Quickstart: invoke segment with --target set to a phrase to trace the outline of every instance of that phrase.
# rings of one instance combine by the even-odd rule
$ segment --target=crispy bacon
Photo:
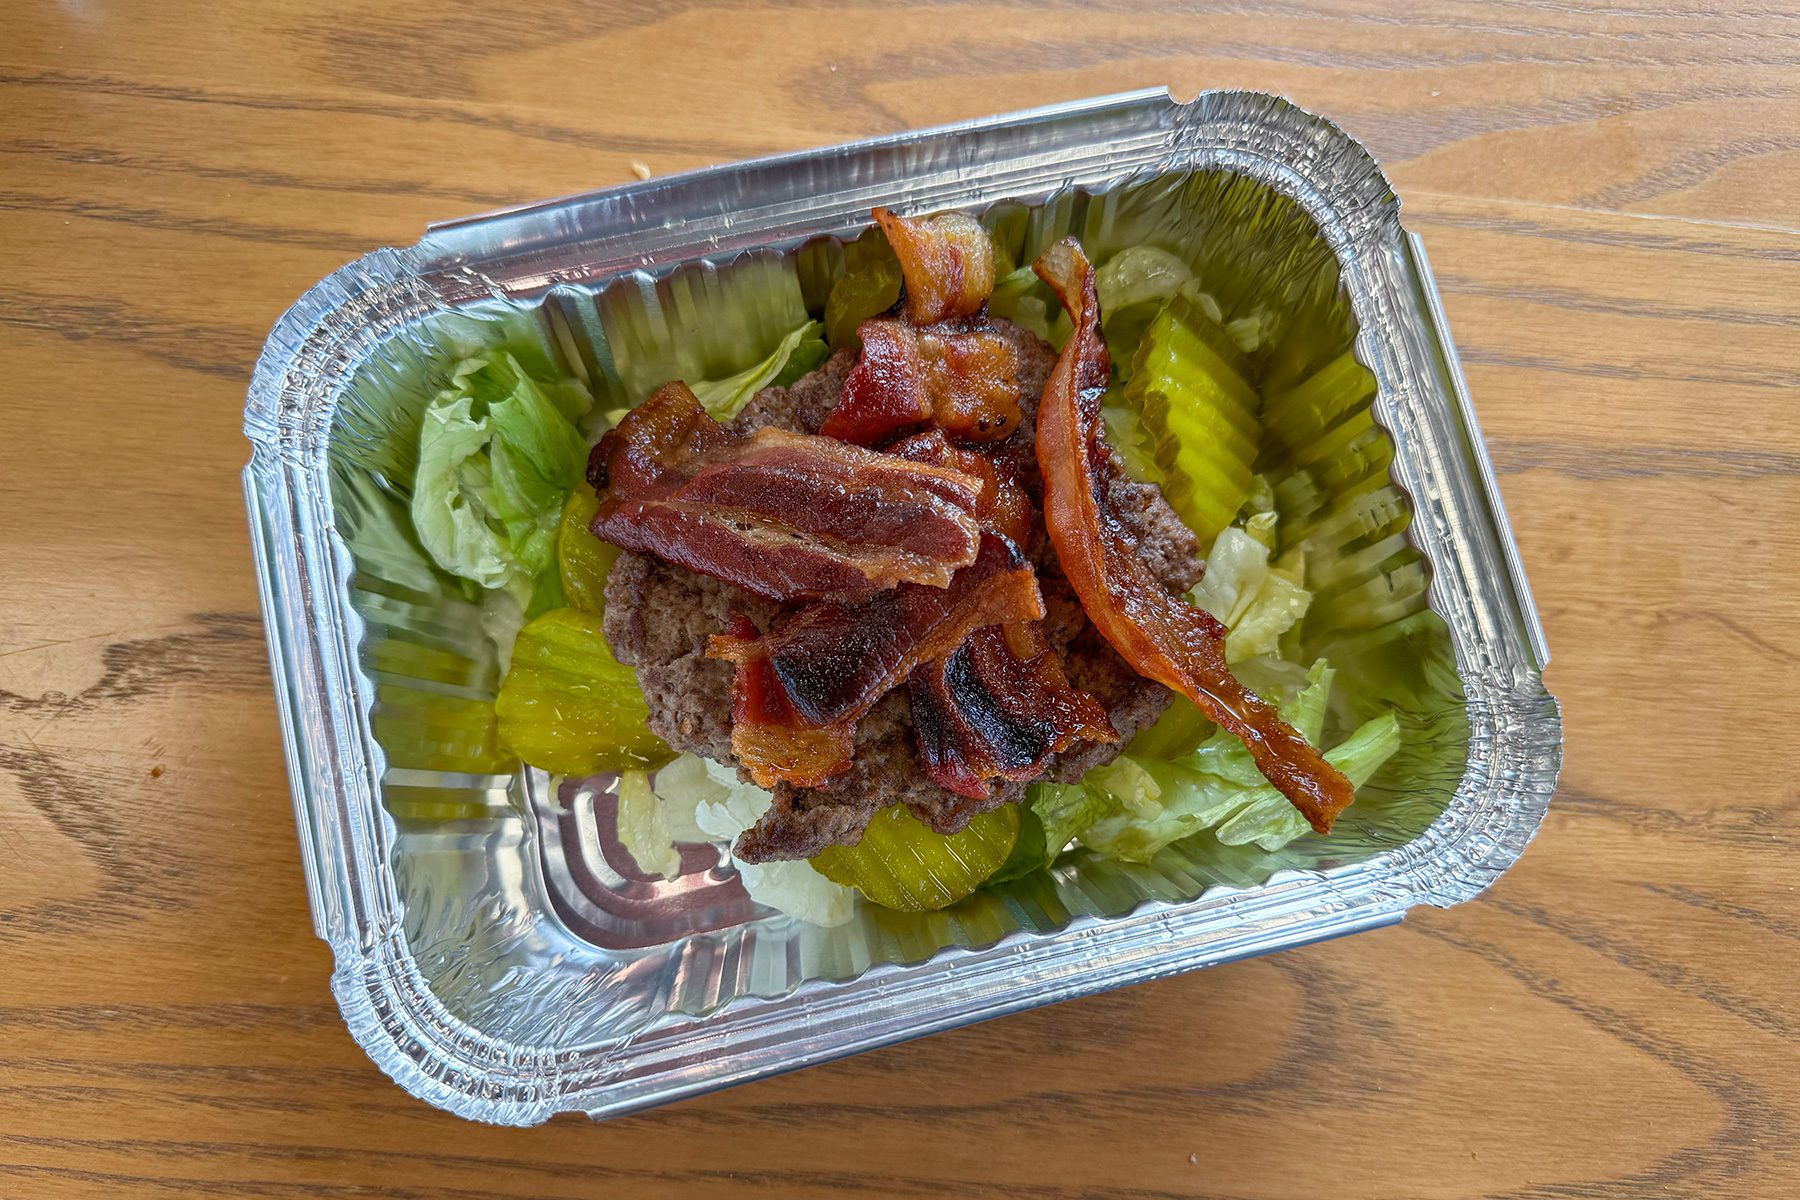
[[[1038,413],[1036,451],[1043,475],[1046,526],[1064,572],[1094,626],[1138,672],[1188,697],[1210,718],[1243,740],[1262,774],[1288,798],[1318,832],[1328,832],[1336,816],[1353,801],[1353,786],[1268,705],[1231,675],[1223,657],[1225,627],[1207,613],[1172,596],[1163,589],[1099,501],[1105,490],[1096,487],[1110,453],[1103,436],[1099,401],[1108,383],[1110,364],[1102,338],[1093,269],[1075,240],[1065,239],[1049,248],[1034,266],[1037,274],[1058,294],[1075,327],[1047,383]]]
[[[714,636],[710,653],[733,660],[736,666],[733,690],[733,748],[739,759],[751,767],[761,786],[770,786],[781,778],[799,787],[814,788],[849,766],[853,752],[855,720],[841,720],[822,726],[808,726],[797,716],[783,689],[759,630],[748,617],[735,614],[725,634]]]
[[[1023,419],[1018,399],[1018,361],[1013,345],[987,325],[984,307],[995,281],[992,246],[985,228],[960,212],[910,220],[881,207],[873,212],[899,259],[905,283],[905,318],[885,317],[865,322],[858,329],[863,348],[859,363],[846,380],[843,395],[820,432],[862,445],[874,445],[898,433],[930,422],[965,441],[997,441],[1010,435]]]
[[[1018,400],[1017,357],[1012,344],[994,330],[972,321],[919,329],[897,318],[876,318],[858,327],[864,349],[857,365],[846,378],[842,396],[820,429],[821,434],[863,445],[875,445],[898,433],[930,422],[965,441],[988,442],[1009,437],[1023,419]]]
[[[915,667],[908,680],[916,744],[927,774],[942,787],[981,800],[992,794],[991,780],[1029,781],[1042,773],[1049,759],[1082,739],[1114,745],[1119,739],[1098,699],[1069,685],[1058,656],[1034,621],[977,629],[951,656]]]
[[[954,445],[942,430],[932,429],[909,436],[889,445],[885,453],[917,463],[952,469],[979,481],[979,495],[975,515],[982,528],[1006,537],[1021,548],[1027,548],[1037,516],[1035,507],[1013,470],[992,455]]]
[[[808,788],[849,767],[853,725],[919,664],[951,654],[974,629],[998,623],[1042,619],[1043,601],[1029,563],[1010,540],[991,534],[982,536],[979,556],[943,589],[904,583],[857,605],[820,603],[809,606],[774,633],[751,640],[741,624],[711,639],[707,655],[735,663],[733,752],[761,787],[782,780]]]
[[[917,666],[907,678],[916,745],[928,776],[945,788],[976,800],[989,797],[993,780],[1025,781],[1040,775],[1051,756],[1084,739],[1113,745],[1119,739],[1098,699],[1069,685],[1059,658],[1034,621],[978,629],[950,656]],[[952,445],[941,430],[930,430],[891,445],[888,452],[910,460],[952,467],[983,481],[977,516],[985,530],[1024,546],[1037,519],[1034,506],[1012,470],[989,455]]]
[[[916,325],[930,325],[950,318],[972,316],[986,304],[995,283],[995,266],[989,233],[976,219],[958,211],[920,218],[904,218],[886,208],[876,207],[872,215],[884,231],[900,263],[906,290],[906,316]]]
[[[587,480],[597,491],[629,496],[647,493],[667,484],[672,478],[679,482],[685,469],[729,448],[734,440],[730,433],[708,413],[685,384],[677,381],[666,384],[630,412],[591,449],[587,469]]]
[[[601,500],[591,528],[596,536],[628,549],[647,552],[781,602],[822,599],[856,602],[903,582],[943,588],[956,570],[974,561],[980,547],[976,509],[981,481],[950,468],[911,462],[825,438],[763,427],[748,439],[734,437],[707,414],[685,384],[671,382],[632,412],[594,448],[588,471]]]

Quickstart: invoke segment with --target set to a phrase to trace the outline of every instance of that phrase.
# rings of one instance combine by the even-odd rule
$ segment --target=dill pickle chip
[[[514,645],[510,668],[495,703],[500,738],[524,761],[552,773],[575,775],[659,766],[673,758],[673,752],[645,726],[649,709],[632,670],[612,657],[598,615],[564,607],[544,614],[522,628]]]
[[[569,606],[591,614],[604,611],[604,590],[607,577],[620,552],[618,547],[593,535],[590,526],[598,507],[597,497],[590,488],[578,482],[572,490],[564,507],[557,531],[557,559],[560,578]]]
[[[857,889],[872,902],[897,911],[912,912],[939,910],[969,896],[1008,859],[1018,836],[1020,821],[1018,806],[1012,803],[976,816],[961,832],[948,835],[935,833],[898,804],[881,811],[871,821],[857,846],[830,846],[810,859],[814,868],[834,882]]]
[[[1245,378],[1243,357],[1223,329],[1196,304],[1178,295],[1152,319],[1137,349],[1130,376],[1117,403],[1137,412],[1141,445],[1149,449],[1166,500],[1205,544],[1233,519],[1248,496],[1260,433],[1257,394]]]
[[[899,301],[903,279],[898,259],[879,226],[872,226],[844,248],[845,273],[833,287],[827,299],[824,320],[827,341],[833,349],[861,347],[857,328],[862,322],[885,312]]]

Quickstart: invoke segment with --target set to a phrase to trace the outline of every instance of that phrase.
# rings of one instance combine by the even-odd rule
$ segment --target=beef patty
[[[730,742],[732,664],[706,657],[707,641],[740,612],[766,631],[778,624],[784,608],[736,587],[644,555],[624,552],[613,568],[606,586],[605,632],[617,659],[633,667],[649,705],[648,727],[675,748],[735,766]],[[806,857],[831,844],[854,844],[873,813],[898,800],[940,833],[961,830],[975,814],[1021,798],[1027,785],[1002,782],[988,798],[976,800],[946,790],[927,779],[916,752],[906,688],[891,691],[857,725],[853,766],[817,790],[778,785],[770,810],[733,848],[739,859],[751,862]],[[1049,761],[1046,778],[1072,783],[1092,767],[1111,760],[1136,732],[1154,722],[1171,702],[1169,690],[1138,675],[1091,627],[1041,531],[1030,551],[1046,604],[1045,635],[1064,656],[1069,682],[1099,698],[1121,736],[1120,747],[1083,743]],[[1133,482],[1115,467],[1107,482],[1109,506],[1136,538],[1141,553],[1167,587],[1180,592],[1197,582],[1203,566],[1194,537],[1154,486]],[[855,356],[840,350],[818,369],[787,387],[767,388],[754,397],[730,426],[740,434],[766,425],[814,433],[838,401]],[[1058,355],[1046,342],[1001,320],[995,322],[1018,351],[1022,426],[998,448],[1017,468],[1034,500],[1041,499],[1041,477],[1035,457],[1035,417],[1042,390]]]

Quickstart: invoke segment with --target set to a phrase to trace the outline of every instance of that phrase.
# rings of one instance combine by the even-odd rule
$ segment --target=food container
[[[1451,905],[1476,895],[1517,859],[1543,818],[1561,762],[1560,710],[1540,682],[1547,651],[1420,242],[1402,229],[1398,199],[1364,148],[1328,122],[1270,95],[1212,91],[1184,104],[1150,90],[689,173],[435,226],[412,248],[377,250],[315,285],[278,321],[255,368],[246,408],[246,498],[314,923],[336,956],[331,985],[353,1034],[379,1066],[421,1099],[475,1120],[526,1125],[566,1110],[602,1117],[1074,996],[1391,923],[1416,904]],[[933,914],[903,915],[865,906],[849,925],[819,929],[752,904],[717,847],[684,847],[679,879],[645,878],[616,844],[608,778],[560,783],[516,765],[495,742],[488,705],[501,675],[481,605],[424,560],[406,518],[419,415],[456,353],[502,329],[587,379],[604,406],[631,403],[668,377],[715,377],[754,362],[823,297],[874,204],[915,212],[962,207],[1009,231],[1026,262],[1054,238],[1073,232],[1096,258],[1150,240],[1187,256],[1231,319],[1255,314],[1280,330],[1268,377],[1295,380],[1351,347],[1379,389],[1315,428],[1298,414],[1263,465],[1308,496],[1317,598],[1303,628],[1308,651],[1332,657],[1344,695],[1399,710],[1408,741],[1327,838],[1304,838],[1278,853],[1175,844],[1143,867],[1076,852],[1051,869]]]

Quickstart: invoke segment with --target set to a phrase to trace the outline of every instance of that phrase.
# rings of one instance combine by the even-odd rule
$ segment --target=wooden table
[[[0,11],[0,1196],[347,1197],[828,1196],[1733,1198],[1800,1195],[1795,780],[1800,650],[1800,11],[1646,0],[1612,16],[1583,1],[1358,5],[1332,0],[1246,0],[1204,17],[1125,4],[880,3],[850,9],[631,2],[549,5],[506,16],[482,4],[13,2]],[[267,327],[309,283],[370,247],[412,242],[427,221],[671,170],[1162,82],[1275,89],[1338,119],[1387,165],[1433,257],[1556,658],[1549,678],[1568,715],[1565,783],[1537,845],[1486,897],[1384,931],[1021,1015],[598,1126],[571,1118],[529,1132],[471,1126],[404,1095],[352,1043],[327,992],[328,952],[310,931],[237,481],[244,386]]]

